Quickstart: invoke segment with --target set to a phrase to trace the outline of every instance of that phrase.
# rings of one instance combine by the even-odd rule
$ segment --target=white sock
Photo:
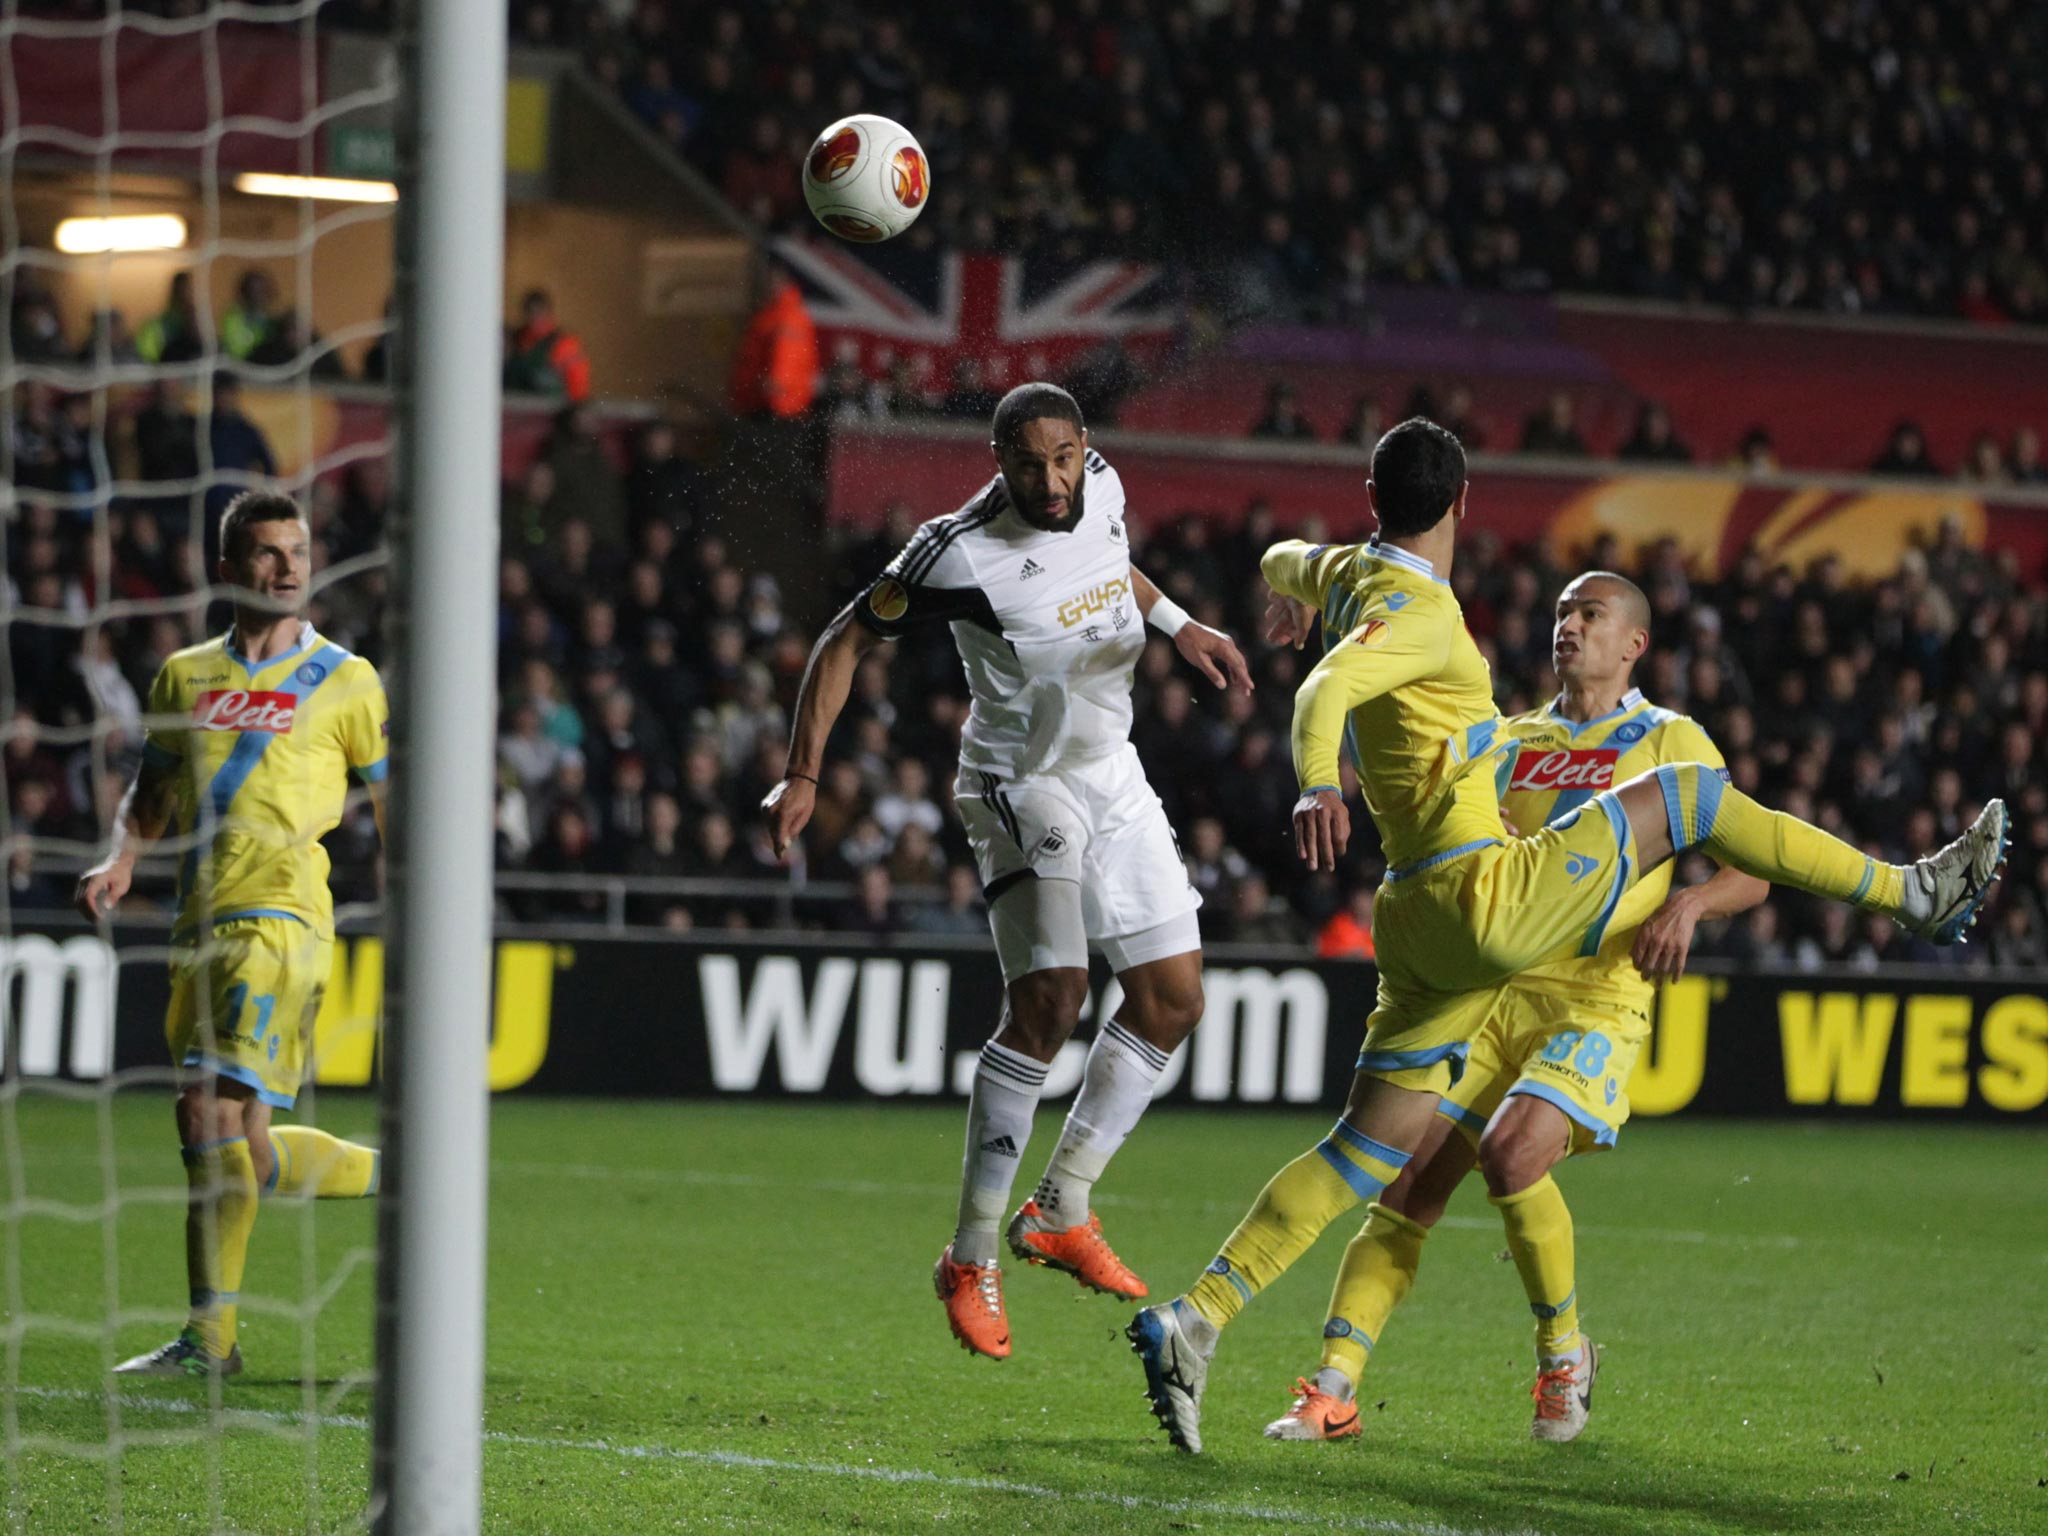
[[[1166,1065],[1169,1055],[1113,1020],[1104,1025],[1090,1052],[1080,1090],[1066,1120],[1060,1140],[1034,1196],[1044,1216],[1056,1225],[1071,1227],[1087,1222],[1092,1188],[1149,1105],[1152,1089]]]
[[[958,1224],[953,1243],[954,1262],[976,1264],[989,1263],[998,1257],[998,1234],[1008,1214],[1012,1189],[1048,1066],[991,1040],[982,1049],[971,1092]]]

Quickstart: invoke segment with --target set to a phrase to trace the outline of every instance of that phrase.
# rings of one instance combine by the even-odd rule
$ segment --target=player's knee
[[[1553,1165],[1562,1149],[1552,1138],[1537,1133],[1539,1128],[1511,1120],[1490,1125],[1480,1141],[1478,1162],[1490,1194],[1501,1197],[1519,1192],[1543,1177]]]
[[[1126,1021],[1149,1042],[1169,1051],[1175,1048],[1192,1032],[1203,1016],[1206,1000],[1197,970],[1192,977],[1149,988],[1142,998],[1133,998],[1126,1002]]]
[[[1088,995],[1087,971],[1062,967],[1033,972],[1012,983],[1009,989],[1009,1016],[1003,1034],[1007,1044],[1039,1059],[1048,1061],[1073,1033]]]
[[[218,1085],[195,1083],[184,1088],[176,1101],[176,1117],[181,1143],[186,1146],[238,1138],[248,1134],[245,1097],[221,1091]]]

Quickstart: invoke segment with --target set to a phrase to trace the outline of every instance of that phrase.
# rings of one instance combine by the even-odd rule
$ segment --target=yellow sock
[[[198,1330],[210,1354],[225,1358],[236,1342],[239,1295],[249,1239],[258,1208],[258,1184],[246,1136],[189,1147],[183,1152],[192,1198],[187,1224],[188,1274],[191,1290],[189,1325]]]
[[[1573,1353],[1579,1346],[1573,1225],[1571,1215],[1553,1178],[1547,1174],[1526,1189],[1504,1197],[1491,1197],[1503,1218],[1508,1244],[1536,1319],[1536,1339],[1539,1356],[1550,1358]]]
[[[1276,1174],[1186,1298],[1199,1314],[1220,1329],[1252,1298],[1281,1275],[1338,1216],[1378,1194],[1400,1174],[1410,1156],[1368,1138],[1340,1118],[1330,1136]]]
[[[1872,910],[1897,914],[1905,904],[1905,872],[1900,866],[1875,862],[1851,845],[1793,816],[1769,810],[1723,780],[1720,771],[1698,763],[1657,767],[1674,849],[1702,847],[1719,861],[1766,880]]]
[[[1420,1265],[1422,1245],[1429,1229],[1376,1201],[1368,1206],[1367,1220],[1359,1234],[1348,1244],[1333,1290],[1329,1318],[1324,1330],[1323,1367],[1340,1370],[1356,1386],[1390,1315],[1411,1289]]]
[[[270,1133],[274,1154],[273,1174],[265,1192],[284,1195],[310,1193],[319,1198],[360,1198],[377,1192],[381,1169],[381,1154],[378,1149],[346,1141],[310,1126],[273,1127]]]

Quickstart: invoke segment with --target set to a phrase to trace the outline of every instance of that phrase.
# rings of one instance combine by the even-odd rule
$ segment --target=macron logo
[[[1565,860],[1565,869],[1571,881],[1575,885],[1582,879],[1599,867],[1600,861],[1590,856],[1574,853]]]
[[[1019,1156],[1019,1152],[1012,1137],[1006,1133],[981,1144],[979,1150],[994,1155],[1014,1158]]]
[[[1397,612],[1412,600],[1412,595],[1398,592],[1388,594],[1386,598],[1387,607],[1391,610]]]
[[[1044,574],[1044,568],[1033,559],[1027,557],[1020,573],[1020,580],[1029,580],[1040,575]]]

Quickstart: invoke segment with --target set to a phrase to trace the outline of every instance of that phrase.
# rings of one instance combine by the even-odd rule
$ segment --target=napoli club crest
[[[1612,738],[1614,742],[1622,744],[1631,744],[1640,740],[1647,734],[1648,728],[1643,722],[1631,721],[1617,729]]]
[[[298,669],[295,675],[296,681],[309,688],[314,687],[324,680],[328,670],[322,663],[310,662]]]

